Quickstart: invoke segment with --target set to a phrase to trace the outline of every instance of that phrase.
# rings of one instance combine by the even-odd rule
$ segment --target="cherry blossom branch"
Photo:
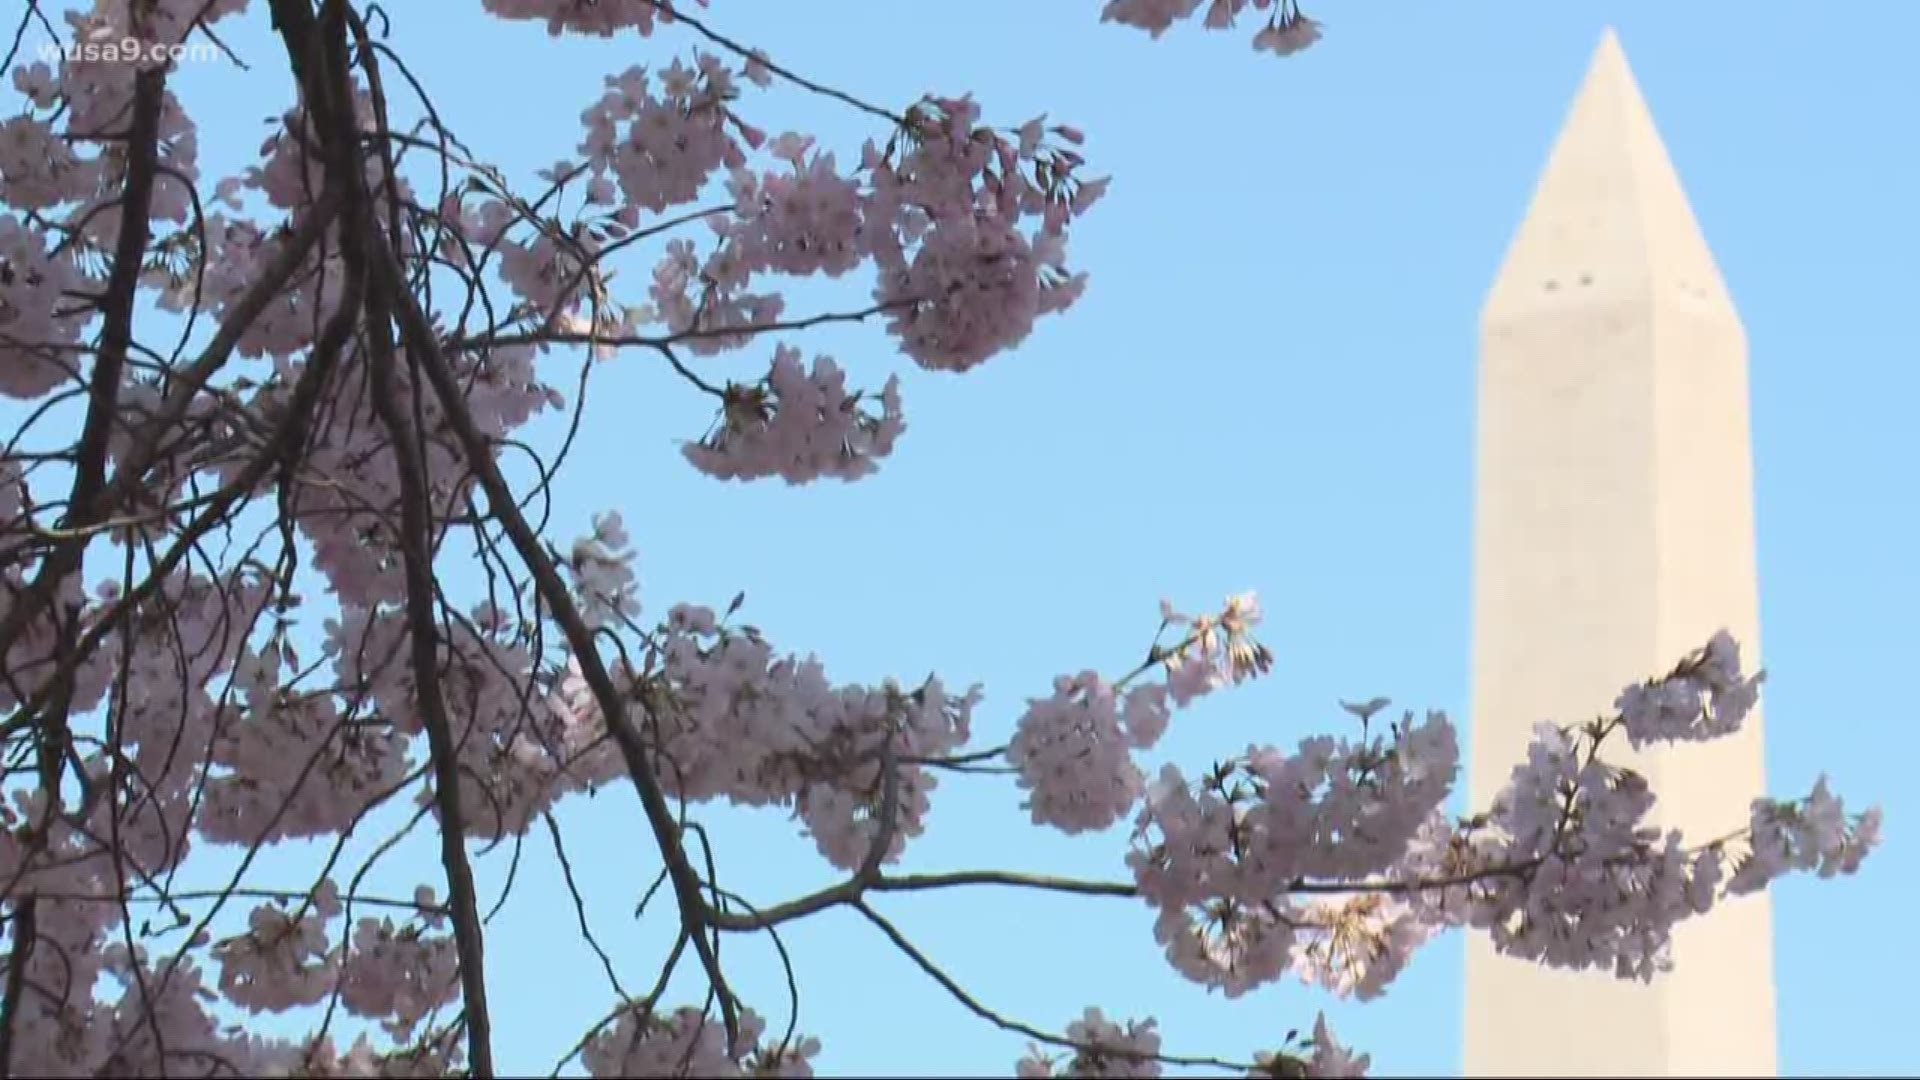
[[[93,502],[103,482],[111,426],[117,417],[122,374],[132,337],[133,301],[148,240],[158,148],[158,127],[165,86],[165,69],[143,69],[135,75],[127,163],[114,256],[101,306],[104,320],[101,350],[95,357],[87,410],[75,455],[68,524],[82,528],[93,523]],[[37,849],[46,843],[61,805],[60,777],[69,747],[68,717],[74,689],[70,665],[43,686],[51,691],[49,707],[39,715],[38,749],[43,819],[32,844]],[[30,591],[49,603],[56,590],[82,571],[86,544],[77,542],[58,549],[44,559]],[[18,998],[11,976],[22,976],[34,943],[28,938],[12,958],[5,1015],[0,1017],[0,1063],[10,1059],[12,1030]],[[76,610],[58,622],[55,657],[74,653],[80,616]],[[37,897],[29,897],[15,905],[16,928],[32,932],[37,924]],[[0,629],[0,657],[11,651],[12,635]],[[16,602],[29,611],[19,625],[38,613],[32,602]]]
[[[639,739],[627,718],[624,703],[600,659],[591,633],[581,619],[566,586],[526,522],[483,437],[474,424],[428,319],[405,288],[400,269],[386,258],[376,258],[373,265],[379,287],[395,300],[403,338],[441,401],[448,422],[461,443],[494,515],[502,524],[556,621],[561,626],[628,768],[672,880],[683,923],[720,999],[728,1037],[737,1038],[738,1020],[723,974],[702,929],[710,916],[700,895],[699,881],[678,838],[673,816]]]
[[[0,72],[10,71],[24,41],[26,31],[37,16],[51,34],[51,27],[47,24],[44,14],[39,11],[38,0],[26,0],[26,6],[13,34],[12,39],[4,58],[0,60]],[[0,1075],[6,1075],[4,1058],[0,1056]]]
[[[1003,1030],[1020,1034],[1046,1044],[1082,1051],[1089,1051],[1136,1060],[1152,1060],[1167,1064],[1219,1068],[1241,1075],[1252,1073],[1256,1067],[1250,1064],[1208,1057],[1149,1054],[1121,1048],[1084,1044],[1007,1017],[983,1005],[934,962],[897,928],[861,899],[850,902],[859,913],[876,926],[888,940],[968,1011]]]
[[[26,983],[28,965],[38,942],[37,919],[37,905],[33,899],[17,904],[12,917],[12,947],[7,959],[7,972],[3,998],[0,998],[0,1076],[12,1077],[12,1054],[14,1023]]]
[[[709,207],[668,218],[649,226],[636,229],[602,247],[589,258],[581,259],[568,280],[557,292],[554,301],[540,323],[542,330],[509,336],[496,329],[472,337],[456,334],[448,338],[442,347],[450,354],[513,344],[516,338],[525,343],[538,343],[550,340],[555,327],[573,302],[579,286],[613,255],[626,248],[683,226],[733,212],[734,206],[729,203]]]
[[[884,108],[870,104],[841,91],[815,82],[771,61],[763,52],[749,48],[712,30],[702,22],[685,14],[666,0],[641,0],[663,13],[669,21],[684,24],[714,43],[809,91],[841,102],[861,111],[903,127],[907,125],[906,118]]]
[[[790,954],[776,926],[768,925],[765,932],[773,944],[781,964],[784,978],[788,992],[789,1012],[789,1021],[777,1050],[782,1051],[792,1040],[797,1026],[800,1001],[800,993],[797,974]],[[743,897],[716,884],[712,890],[721,903],[740,905],[750,915],[759,915],[757,909]],[[884,851],[884,846],[876,846],[875,851]]]
[[[367,304],[371,403],[390,439],[400,487],[402,569],[406,580],[406,606],[416,698],[428,739],[434,774],[434,800],[440,812],[441,855],[451,902],[465,1022],[468,1063],[475,1077],[490,1080],[494,1072],[484,961],[483,931],[466,851],[458,751],[440,683],[429,485],[426,469],[412,424],[401,406],[387,298],[377,287],[369,293]],[[358,137],[352,123],[353,88],[348,73],[345,4],[330,3],[325,28],[318,32],[298,16],[288,19],[284,10],[295,5],[278,4],[290,52],[301,46],[324,57],[331,89],[329,142],[337,142],[329,158],[334,180],[343,192],[343,254],[350,267],[358,262],[364,275],[370,247],[379,248],[382,266],[391,254],[373,217],[357,151]],[[320,89],[317,73],[309,88]]]
[[[710,918],[715,928],[731,932],[754,932],[801,918],[844,904],[852,904],[867,893],[918,892],[979,885],[995,885],[1058,893],[1133,899],[1141,895],[1135,883],[1094,881],[1002,870],[968,870],[951,872],[902,875],[877,874],[865,882],[851,878],[793,900],[765,908],[750,916],[716,911]],[[1494,878],[1523,874],[1537,867],[1542,860],[1532,860],[1523,864],[1503,865],[1448,877],[1344,882],[1295,881],[1286,888],[1289,893],[1306,895],[1329,894],[1400,894],[1440,890],[1469,885]],[[1714,842],[1724,844],[1739,837],[1737,832]]]
[[[110,430],[118,415],[119,395],[132,332],[134,294],[150,234],[150,216],[158,151],[158,127],[165,86],[164,69],[145,69],[135,76],[132,119],[128,137],[128,160],[115,253],[104,296],[99,305],[104,317],[101,341],[90,382],[89,404],[75,454],[75,475],[68,501],[68,527],[85,528],[105,516],[104,509],[94,505],[103,483]],[[76,542],[56,549],[44,559],[35,581],[0,625],[0,656],[9,651],[18,633],[68,576],[80,570],[85,544]]]
[[[991,870],[976,870],[934,874],[917,874],[879,877],[868,888],[874,892],[913,892],[973,885],[999,885],[1070,894],[1124,898],[1138,898],[1137,886],[1128,883],[1091,881],[1043,875]]]
[[[136,74],[131,125],[127,137],[128,159],[123,191],[120,197],[120,226],[105,293],[97,304],[103,316],[101,342],[90,381],[89,405],[75,454],[78,473],[71,501],[81,515],[102,482],[109,430],[115,420],[122,375],[132,340],[133,299],[151,232],[151,204],[157,168],[157,132],[164,91],[165,70],[147,69]]]
[[[690,937],[683,927],[677,934],[674,943],[662,964],[654,985],[646,995],[637,1001],[625,1000],[598,1020],[554,1065],[548,1076],[557,1078],[566,1065],[581,1053],[595,1037],[623,1016],[633,1012],[650,1012],[666,990]]]
[[[1005,743],[988,749],[961,754],[938,757],[902,757],[904,763],[969,772],[971,768],[1004,756],[1009,748]]]
[[[663,335],[637,335],[553,330],[487,336],[460,343],[459,347],[465,349],[533,344],[566,344],[611,347],[644,347],[657,349],[689,341],[717,338],[748,337],[774,332],[804,330],[823,325],[842,323],[862,323],[876,315],[912,306],[920,301],[909,299],[894,299],[854,311],[820,313],[804,318],[733,327],[695,328]]]
[[[132,892],[116,895],[46,891],[35,894],[44,899],[66,903],[139,903],[166,906],[201,900],[222,900],[233,898],[285,901],[310,901],[313,890],[273,889],[254,887],[234,887],[226,889],[178,890],[156,895],[144,895]],[[444,905],[354,893],[341,895],[342,900],[372,907],[385,908],[438,917],[451,917],[451,910]]]
[[[329,318],[290,396],[282,417],[271,437],[238,473],[207,499],[207,509],[183,528],[168,552],[153,564],[141,585],[120,597],[104,615],[96,619],[75,648],[59,655],[62,670],[77,667],[112,629],[164,583],[168,574],[184,560],[199,538],[227,519],[227,511],[243,496],[252,492],[271,470],[302,448],[316,407],[353,329],[363,293],[363,277],[349,266],[339,305]],[[31,722],[52,688],[43,685],[41,692],[0,726],[0,738]],[[10,610],[0,626],[0,647],[11,647],[5,628],[13,627],[16,635],[28,625],[24,601]]]
[[[1138,895],[1137,887],[1121,883],[1091,882],[991,870],[928,875],[853,877],[795,899],[746,915],[715,911],[708,918],[716,929],[733,932],[756,932],[806,917],[836,906],[856,904],[866,892],[922,891],[968,885],[993,884],[1023,887],[1044,891],[1132,898]]]
[[[657,343],[652,346],[667,362],[677,375],[703,393],[726,400],[727,392],[705,380],[683,362],[670,345]]]
[[[467,1023],[469,1063],[476,1077],[492,1077],[491,1028],[487,1009],[482,934],[471,872],[467,862],[457,749],[440,685],[437,642],[434,630],[435,606],[426,472],[409,422],[401,408],[384,300],[376,290],[369,302],[369,333],[372,340],[372,405],[391,435],[401,486],[402,550],[407,586],[407,610],[417,697],[429,743],[435,776],[434,797],[440,811],[441,858],[447,875]],[[355,237],[344,245],[352,258],[365,258]]]
[[[566,851],[559,826],[551,812],[542,814],[556,857],[562,868],[563,878],[573,903],[581,935],[599,960],[614,992],[624,1000],[628,996],[619,979],[612,961],[593,933],[588,919],[585,902],[576,883],[571,863]]]
[[[345,955],[349,945],[347,935],[352,929],[353,896],[358,894],[361,883],[372,871],[376,864],[401,843],[430,811],[430,806],[422,805],[406,824],[378,845],[363,861],[350,881],[342,913],[343,939],[339,948],[341,955]],[[345,986],[344,979],[335,979],[329,993],[326,1008],[316,1038],[323,1037],[330,1027]]]
[[[161,441],[177,431],[193,400],[210,378],[226,363],[239,340],[280,293],[323,234],[338,209],[338,199],[328,191],[311,204],[307,217],[229,311],[212,340],[193,364],[172,376],[172,388],[131,449],[120,461],[112,481],[99,496],[99,507],[69,508],[74,521],[101,521],[142,482],[156,458]],[[0,655],[9,650],[26,624],[49,600],[51,592],[37,593],[31,589],[19,596],[0,621]],[[69,522],[77,538],[86,534]]]

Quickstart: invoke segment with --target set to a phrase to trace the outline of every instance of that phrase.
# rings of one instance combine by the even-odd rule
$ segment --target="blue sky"
[[[1920,808],[1897,775],[1917,747],[1904,695],[1920,642],[1916,549],[1920,332],[1906,310],[1920,284],[1920,140],[1911,118],[1920,78],[1904,61],[1920,29],[1914,5],[1594,2],[1389,5],[1319,0],[1328,40],[1286,63],[1249,51],[1244,35],[1177,31],[1160,42],[1098,23],[1098,2],[713,2],[710,21],[796,69],[879,103],[973,90],[994,122],[1016,124],[1040,112],[1086,129],[1093,169],[1116,177],[1108,197],[1074,234],[1073,255],[1092,283],[1083,303],[973,374],[938,377],[912,369],[873,327],[805,335],[872,382],[902,371],[910,431],[879,476],[852,486],[722,486],[692,473],[674,447],[705,429],[705,405],[640,354],[597,368],[571,473],[558,485],[554,538],[577,536],[594,510],[621,509],[637,542],[647,609],[747,594],[745,616],[786,649],[818,653],[838,680],[943,678],[987,687],[979,738],[994,743],[1057,672],[1129,666],[1153,632],[1160,597],[1195,610],[1245,588],[1262,593],[1275,675],[1180,717],[1163,753],[1188,765],[1341,724],[1336,698],[1379,694],[1466,718],[1475,346],[1479,306],[1604,24],[1616,25],[1751,337],[1770,772],[1776,793],[1802,793],[1824,769],[1849,796],[1886,805],[1889,841],[1857,880],[1788,883],[1775,898],[1782,1074],[1887,1074],[1920,1069],[1897,989],[1920,960],[1920,940],[1902,919],[1920,870],[1905,824]],[[1387,1074],[1459,1070],[1461,939],[1430,946],[1383,1001],[1356,1008],[1291,985],[1225,1004],[1167,971],[1139,906],[981,892],[881,899],[878,906],[989,1006],[1058,1031],[1086,1006],[1160,1018],[1169,1051],[1245,1057],[1321,1010]],[[651,42],[555,43],[539,28],[394,5],[395,42],[467,144],[520,179],[571,151],[600,74],[693,47],[677,30]],[[1024,1042],[972,1020],[855,917],[832,913],[784,936],[802,980],[801,1027],[822,1037],[828,1074],[1008,1073]],[[542,1072],[612,1002],[542,843],[531,843],[488,944],[501,1068]],[[1067,840],[1032,830],[1001,780],[946,780],[911,867],[997,866],[1114,877],[1124,835]],[[656,864],[630,796],[569,806],[569,850],[627,984],[647,984],[664,937],[625,918]],[[182,74],[215,173],[241,166],[287,95],[258,15],[229,34],[257,74],[197,68]],[[788,821],[709,812],[729,887],[768,902],[825,881],[827,870]],[[850,155],[873,129],[861,116],[783,91],[741,105],[763,127],[805,126]],[[725,952],[760,1011],[785,1021],[785,991],[770,944],[736,939]],[[412,845],[396,880],[438,881],[431,846]],[[792,309],[860,306],[861,292],[808,288]]]

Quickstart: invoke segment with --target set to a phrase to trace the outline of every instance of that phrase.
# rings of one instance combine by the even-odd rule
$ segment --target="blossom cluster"
[[[1644,779],[1600,756],[1608,733],[1646,722],[1629,712],[1589,729],[1538,724],[1526,757],[1484,815],[1453,824],[1441,813],[1458,769],[1455,731],[1442,713],[1407,719],[1368,740],[1307,739],[1293,754],[1259,746],[1192,782],[1171,764],[1149,790],[1129,860],[1142,896],[1160,911],[1155,931],[1173,968],[1195,981],[1236,996],[1292,972],[1310,982],[1364,999],[1380,994],[1418,948],[1442,929],[1465,925],[1487,932],[1500,951],[1553,966],[1609,971],[1625,978],[1650,979],[1670,965],[1671,930],[1682,920],[1708,912],[1721,897],[1753,890],[1790,870],[1851,873],[1878,839],[1878,810],[1850,818],[1822,781],[1805,801],[1757,800],[1742,836],[1688,846],[1680,832],[1647,826],[1656,798]],[[1621,695],[1629,703],[1718,687],[1731,696],[1712,738],[1733,732],[1758,677],[1742,676],[1731,640],[1723,634],[1669,676]]]
[[[1239,16],[1250,10],[1267,13],[1252,39],[1253,48],[1281,57],[1290,56],[1312,45],[1322,37],[1321,25],[1301,11],[1297,0],[1108,0],[1102,12],[1103,20],[1144,30],[1157,39],[1177,22],[1192,18],[1204,4],[1206,9],[1202,22],[1207,30],[1233,29]]]
[[[1737,731],[1757,703],[1764,672],[1742,676],[1738,644],[1724,629],[1714,635],[1703,649],[1691,656],[1666,677],[1626,688],[1614,703],[1630,742],[1635,748],[1659,741],[1707,741]]]
[[[923,762],[949,755],[968,742],[979,689],[954,696],[936,677],[909,691],[892,682],[876,687],[832,684],[817,658],[780,655],[754,628],[726,628],[709,608],[679,604],[659,627],[638,671],[623,672],[624,688],[648,746],[666,762],[660,781],[675,797],[697,803],[720,799],[743,806],[791,806],[828,862],[845,870],[860,866],[881,838],[890,784],[896,809],[884,861],[898,861],[909,839],[921,833],[937,779]],[[576,666],[557,680],[548,709],[568,731],[604,732],[604,718]],[[594,749],[569,766],[573,776],[594,778],[615,775],[621,767],[611,742],[589,733]]]
[[[624,1010],[610,1027],[591,1039],[581,1053],[582,1062],[592,1077],[694,1077],[721,1080],[753,1077],[802,1079],[814,1076],[811,1060],[820,1050],[818,1039],[802,1038],[789,1042],[765,1039],[765,1021],[750,1009],[741,1012],[737,1037],[730,1040],[719,1019],[694,1008],[682,1008],[663,1016],[639,1008]]]
[[[66,347],[73,345],[83,325],[81,320],[63,315],[72,306],[63,297],[78,288],[82,277],[70,260],[57,257],[47,249],[47,237],[10,215],[0,215],[0,393],[13,398],[30,400],[46,394],[68,378],[75,361]]]
[[[1006,758],[1017,771],[1034,824],[1056,827],[1070,834],[1109,828],[1131,811],[1146,790],[1144,776],[1135,762],[1134,752],[1152,749],[1169,726],[1173,708],[1186,706],[1215,689],[1252,678],[1270,669],[1272,655],[1252,635],[1262,616],[1255,596],[1247,594],[1229,598],[1220,614],[1189,618],[1162,604],[1163,628],[1190,627],[1186,638],[1169,649],[1155,644],[1150,664],[1121,682],[1149,674],[1162,677],[1130,688],[1109,684],[1095,671],[1057,678],[1051,698],[1034,700],[1019,721]]]
[[[853,481],[876,471],[876,462],[889,454],[905,428],[897,377],[890,378],[876,399],[880,410],[876,413],[865,406],[862,393],[847,391],[845,375],[829,357],[818,357],[809,372],[795,349],[779,345],[767,377],[757,385],[733,385],[725,392],[721,414],[705,438],[682,449],[687,459],[702,472],[722,480],[749,480],[777,476],[796,486],[827,476]]]
[[[1279,978],[1291,968],[1297,940],[1314,930],[1290,895],[1301,880],[1360,881],[1389,869],[1424,823],[1448,796],[1459,756],[1453,728],[1444,715],[1435,712],[1419,723],[1410,716],[1389,735],[1356,741],[1323,736],[1304,740],[1292,755],[1271,747],[1256,747],[1191,784],[1176,766],[1165,765],[1136,821],[1134,847],[1127,859],[1143,898],[1158,910],[1155,933],[1175,971],[1234,997]]]
[[[1015,1075],[1023,1080],[1045,1080],[1054,1076],[1132,1078],[1147,1080],[1161,1076],[1161,1067],[1157,1058],[1162,1044],[1155,1021],[1130,1021],[1123,1025],[1107,1019],[1100,1009],[1088,1008],[1081,1019],[1069,1025],[1065,1034],[1075,1047],[1071,1055],[1050,1054],[1038,1044],[1017,1063]]]
[[[592,629],[607,626],[637,615],[640,609],[633,566],[636,556],[620,515],[615,511],[594,517],[592,535],[575,540],[567,563],[579,595],[582,621]]]

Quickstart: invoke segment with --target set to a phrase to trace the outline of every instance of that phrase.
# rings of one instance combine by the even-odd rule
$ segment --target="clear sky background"
[[[1776,794],[1803,794],[1822,769],[1854,800],[1886,805],[1888,842],[1859,879],[1788,883],[1775,894],[1782,1074],[1887,1074],[1920,1070],[1905,987],[1920,957],[1909,913],[1920,870],[1908,824],[1920,809],[1902,778],[1917,750],[1909,691],[1920,648],[1919,514],[1915,295],[1920,283],[1920,76],[1909,64],[1920,6],[1863,1],[1820,4],[1479,1],[1439,6],[1319,1],[1328,40],[1285,63],[1249,51],[1245,34],[1179,30],[1161,42],[1098,23],[1098,0],[935,2],[714,0],[710,23],[839,88],[897,107],[924,91],[977,93],[993,122],[1015,125],[1042,111],[1087,130],[1093,172],[1115,175],[1110,196],[1075,232],[1072,255],[1093,277],[1083,303],[973,374],[935,377],[911,368],[875,327],[805,335],[872,383],[902,371],[910,432],[877,478],[800,490],[716,485],[681,462],[675,444],[705,429],[706,404],[638,353],[597,368],[571,470],[559,483],[552,536],[564,543],[599,509],[619,508],[637,540],[647,610],[747,593],[745,616],[784,648],[819,654],[839,681],[942,677],[987,685],[980,743],[996,743],[1057,672],[1130,667],[1153,632],[1161,596],[1194,611],[1240,589],[1260,590],[1279,667],[1270,679],[1182,715],[1159,755],[1194,768],[1255,741],[1283,742],[1343,724],[1335,699],[1384,693],[1408,708],[1441,707],[1467,719],[1475,355],[1479,306],[1604,25],[1615,24],[1750,333],[1771,780]],[[1142,905],[975,892],[880,898],[876,904],[989,1006],[1058,1031],[1088,1006],[1161,1020],[1168,1051],[1247,1057],[1322,1010],[1388,1074],[1459,1071],[1461,938],[1431,945],[1381,1002],[1353,1007],[1290,984],[1226,1004],[1173,976],[1159,957]],[[474,4],[392,4],[394,40],[458,134],[518,179],[571,152],[602,73],[687,52],[692,35],[586,44],[476,17]],[[783,936],[801,978],[800,1027],[824,1037],[823,1073],[1008,1073],[1024,1041],[974,1021],[855,916],[829,913]],[[613,1000],[538,837],[487,940],[501,1068],[542,1073]],[[911,868],[1010,867],[1106,878],[1123,875],[1124,832],[1070,841],[1029,828],[1004,780],[946,779]],[[620,792],[564,812],[576,872],[629,989],[649,984],[665,930],[629,920],[657,859],[631,796]],[[264,119],[289,101],[262,10],[226,36],[257,74],[197,66],[181,75],[216,176],[250,161]],[[780,816],[710,812],[726,884],[768,903],[828,880],[811,844]],[[784,90],[750,93],[740,111],[771,130],[801,126],[851,155],[875,128],[858,114]],[[773,947],[759,938],[727,943],[743,992],[780,1023],[788,1010]],[[863,290],[807,288],[789,311],[860,307]],[[411,845],[394,881],[439,881],[431,845]],[[717,363],[735,374],[763,366],[771,345]],[[481,871],[491,891],[506,869],[498,854]]]

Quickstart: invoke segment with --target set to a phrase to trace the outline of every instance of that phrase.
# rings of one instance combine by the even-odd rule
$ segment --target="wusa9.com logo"
[[[78,41],[43,43],[39,49],[39,58],[50,63],[61,61],[85,63],[122,63],[142,66],[209,61],[220,55],[218,49],[209,42],[173,43],[149,41],[132,36],[115,37],[108,33],[96,32]]]

